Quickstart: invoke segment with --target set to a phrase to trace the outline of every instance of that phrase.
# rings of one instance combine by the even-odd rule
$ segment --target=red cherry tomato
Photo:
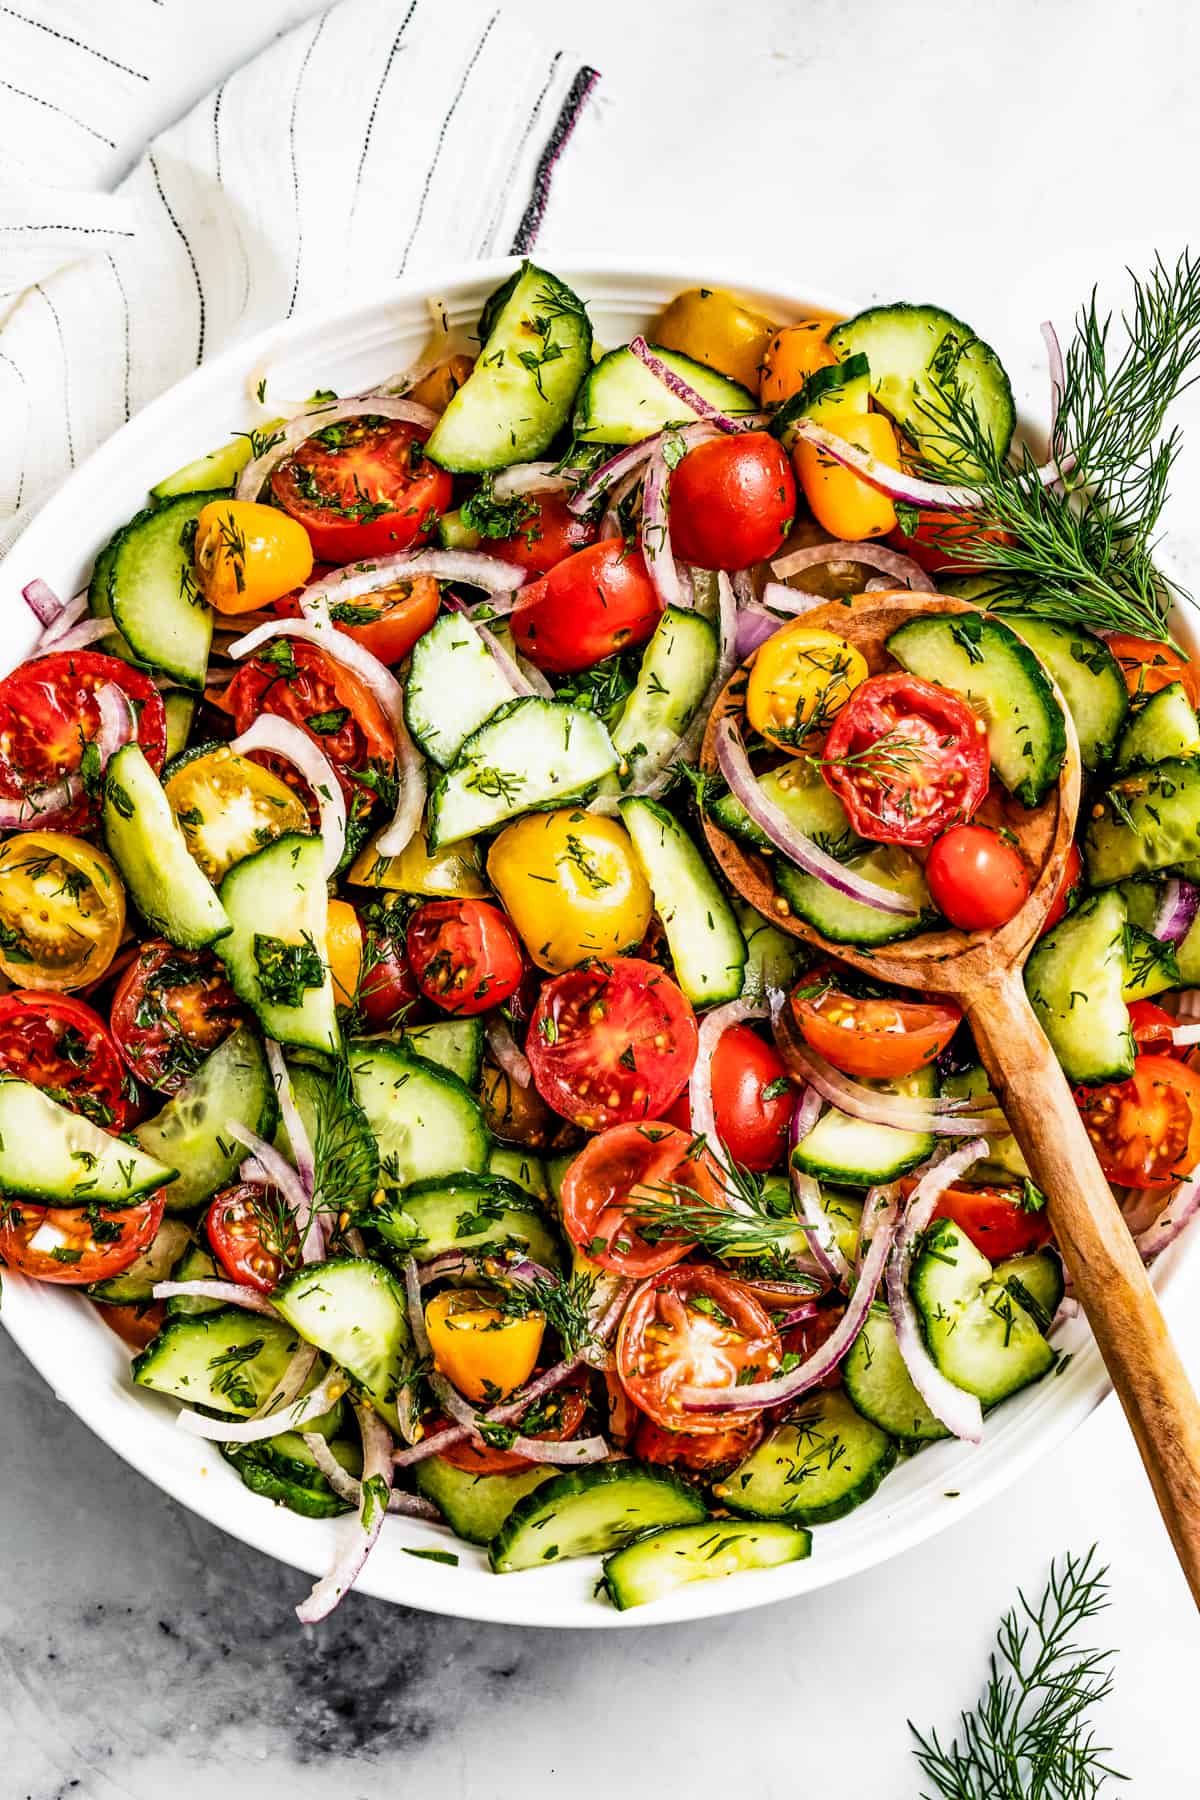
[[[1030,1208],[1026,1203],[1026,1190],[1021,1186],[956,1186],[947,1189],[937,1204],[934,1216],[952,1220],[982,1254],[994,1263],[1038,1248],[1050,1240],[1050,1228],[1044,1207]],[[910,1192],[912,1184],[905,1182],[905,1189]]]
[[[209,1206],[205,1221],[206,1234],[214,1255],[230,1279],[248,1285],[260,1292],[269,1293],[277,1286],[285,1272],[300,1265],[300,1243],[291,1215],[271,1190],[255,1183],[242,1183],[219,1192]]]
[[[1000,530],[981,530],[977,524],[965,522],[958,514],[932,509],[920,509],[915,530],[909,535],[898,525],[887,536],[887,543],[916,562],[929,573],[936,574],[947,569],[964,567],[958,552],[964,543],[983,541],[996,544],[1011,544],[1012,537]]]
[[[794,1091],[779,1053],[747,1024],[736,1024],[722,1033],[713,1056],[711,1074],[713,1101],[718,1136],[731,1158],[753,1171],[766,1172],[781,1162],[785,1156],[788,1125],[793,1107]]]
[[[385,904],[371,902],[357,909],[363,936],[362,970],[357,991],[357,1002],[364,1023],[375,1030],[391,1029],[398,1025],[415,1023],[427,1013],[428,1009],[406,953],[404,914],[399,908],[394,912]]]
[[[901,1079],[932,1063],[951,1040],[963,1016],[954,1003],[940,1001],[916,1002],[901,998],[858,997],[826,984],[815,972],[792,995],[792,1010],[802,1035],[811,1048],[845,1074],[874,1079]]]
[[[269,643],[242,665],[226,692],[225,707],[233,716],[238,733],[244,732],[265,711],[299,725],[330,761],[347,798],[370,791],[354,779],[360,772],[391,768],[395,760],[394,740],[378,701],[363,681],[317,646],[298,639],[282,638]],[[285,778],[295,775],[290,763],[278,770]]]
[[[511,536],[486,541],[483,546],[487,551],[521,567],[536,576],[543,575],[565,559],[595,541],[596,525],[575,517],[568,509],[566,498],[560,495],[543,494],[529,497],[521,502],[521,523],[519,529]]]
[[[538,667],[551,673],[573,673],[647,641],[656,627],[662,608],[640,550],[618,539],[599,542],[568,557],[540,579],[519,590],[511,617],[512,634],[521,653]]]
[[[721,1470],[742,1460],[756,1448],[763,1435],[764,1427],[761,1417],[751,1416],[715,1432],[667,1429],[644,1415],[639,1419],[633,1441],[633,1454],[639,1461],[681,1468],[700,1474]]]
[[[366,414],[360,417],[337,421],[318,430],[278,465],[269,480],[270,498],[305,527],[318,560],[339,564],[385,556],[426,540],[452,499],[452,477],[427,460],[423,447],[427,431],[411,424]]]
[[[219,964],[211,952],[179,950],[160,938],[143,944],[123,974],[114,992],[111,1015],[113,1033],[126,1064],[137,1079],[163,1093],[175,1093],[245,1016]]]
[[[711,1207],[725,1204],[719,1173],[706,1153],[688,1155],[694,1141],[690,1133],[662,1121],[612,1126],[592,1139],[569,1166],[562,1182],[561,1200],[564,1229],[575,1246],[591,1260],[616,1273],[634,1277],[647,1276],[681,1261],[694,1246],[683,1237],[664,1236],[639,1227],[637,1204],[642,1199],[670,1206],[678,1188],[692,1189]]]
[[[339,599],[335,588],[330,599],[331,613],[337,628],[388,665],[400,662],[436,620],[440,603],[440,586],[432,576],[419,576],[347,601]],[[281,617],[300,616],[299,590],[275,602],[273,610]],[[331,564],[314,567],[312,581],[331,572]]]
[[[99,1015],[87,1003],[73,997],[44,990],[16,990],[0,997],[0,1074],[18,1077],[48,1092],[56,1100],[108,1130],[123,1131],[134,1114],[135,1093],[124,1072],[117,1047]]]
[[[530,1408],[520,1423],[520,1435],[549,1442],[560,1442],[577,1436],[586,1415],[587,1400],[585,1391],[578,1380],[554,1390]],[[441,1450],[440,1456],[453,1467],[464,1472],[477,1475],[519,1472],[534,1466],[530,1459],[512,1451],[496,1448],[467,1439]],[[427,1426],[430,1436],[449,1422],[438,1417]]]
[[[1116,631],[1106,636],[1108,648],[1121,666],[1130,695],[1149,695],[1176,681],[1183,683],[1192,708],[1200,708],[1200,672],[1195,663],[1166,643]]]
[[[856,688],[835,721],[824,748],[823,771],[826,782],[842,801],[854,830],[864,837],[904,845],[927,845],[949,828],[970,818],[986,795],[990,769],[985,724],[959,697],[918,677],[900,673],[871,677]]]
[[[1133,1076],[1125,1081],[1076,1091],[1076,1101],[1105,1175],[1114,1183],[1137,1188],[1163,1188],[1191,1173],[1200,1162],[1200,1074],[1171,1055],[1145,1054],[1137,1056]]]
[[[707,569],[741,570],[777,554],[790,531],[796,504],[796,488],[791,463],[780,442],[763,431],[730,434],[701,444],[684,456],[672,474],[670,488],[670,534],[674,551],[682,560]]]
[[[617,1373],[631,1401],[649,1418],[668,1429],[682,1428],[699,1435],[722,1433],[743,1423],[744,1411],[688,1412],[679,1394],[688,1386],[728,1390],[771,1377],[781,1360],[781,1341],[766,1311],[743,1284],[713,1267],[688,1262],[649,1277],[635,1293],[623,1315],[616,1342]]]
[[[151,1302],[123,1305],[96,1303],[95,1311],[106,1326],[116,1334],[129,1349],[138,1352],[146,1348],[157,1335],[166,1319],[165,1303]]]
[[[996,929],[1010,921],[1027,901],[1031,885],[1028,868],[1018,849],[993,829],[975,824],[954,826],[933,843],[924,869],[933,901],[951,925],[966,931]]]
[[[1128,1002],[1130,1025],[1139,1052],[1177,1056],[1181,1061],[1188,1056],[1188,1047],[1174,1044],[1173,1031],[1177,1021],[1163,1008],[1151,1001],[1142,999]]]
[[[95,695],[100,686],[113,683],[133,702],[137,715],[137,739],[155,772],[162,770],[166,748],[165,709],[158,689],[150,678],[120,659],[91,651],[51,653],[22,664],[0,680],[0,796],[9,800],[36,799],[37,791],[79,772],[85,747],[99,733],[100,717]],[[96,816],[96,799],[85,795],[71,811],[55,820],[54,829],[69,830]]]
[[[418,986],[426,998],[448,1012],[466,1016],[478,1014],[505,1003],[521,984],[525,963],[520,941],[506,915],[496,906],[476,899],[431,901],[418,908],[408,923],[407,957]]]
[[[36,1280],[67,1285],[87,1285],[107,1279],[128,1269],[151,1243],[164,1217],[165,1191],[125,1208],[84,1207],[48,1208],[16,1197],[0,1196],[0,1264]]]
[[[1073,842],[1068,850],[1058,891],[1045,919],[1040,935],[1044,935],[1062,920],[1073,906],[1082,881],[1082,860],[1077,846]]]
[[[525,1046],[537,1091],[550,1107],[586,1130],[659,1117],[687,1084],[695,1059],[699,1037],[693,1009],[673,980],[655,964],[628,957],[583,966],[545,982],[535,1007]]]

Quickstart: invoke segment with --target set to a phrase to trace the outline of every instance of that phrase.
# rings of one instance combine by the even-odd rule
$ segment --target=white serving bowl
[[[811,1559],[784,1568],[696,1584],[652,1606],[621,1613],[595,1598],[596,1557],[500,1578],[488,1572],[484,1553],[427,1524],[391,1518],[358,1586],[380,1598],[451,1615],[537,1626],[627,1628],[733,1612],[809,1592],[879,1564],[932,1536],[1008,1487],[1080,1424],[1109,1390],[1102,1362],[1082,1321],[1074,1321],[1057,1341],[1075,1353],[1063,1370],[1010,1401],[988,1420],[982,1445],[936,1444],[896,1469],[869,1502],[840,1522],[815,1529]],[[142,505],[153,481],[261,419],[248,394],[248,373],[269,368],[274,396],[305,396],[321,386],[354,392],[416,360],[428,338],[430,296],[443,303],[451,328],[466,342],[485,299],[515,264],[500,260],[431,272],[352,306],[291,320],[205,364],[135,417],[78,470],[33,522],[0,567],[0,667],[9,668],[30,651],[37,631],[20,589],[38,575],[65,596],[85,585],[97,548]],[[86,1301],[71,1292],[6,1276],[0,1322],[64,1403],[131,1466],[195,1512],[248,1544],[295,1567],[319,1575],[331,1564],[342,1523],[306,1520],[249,1492],[216,1450],[176,1429],[174,1404],[131,1387],[127,1353]],[[587,300],[599,343],[623,343],[681,288],[703,284],[729,286],[784,323],[816,307],[846,312],[853,303],[746,281],[738,271],[703,266],[598,259],[554,264],[556,271]],[[1198,1261],[1183,1242],[1160,1259],[1155,1278],[1174,1308]],[[454,1548],[460,1561],[453,1567],[404,1554],[406,1548]]]

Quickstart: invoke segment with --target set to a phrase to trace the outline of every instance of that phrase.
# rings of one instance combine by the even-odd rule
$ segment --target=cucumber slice
[[[1044,1249],[1007,1258],[993,1266],[993,1275],[996,1282],[1009,1287],[1043,1332],[1049,1331],[1066,1291],[1061,1259],[1055,1249]]]
[[[519,1501],[491,1542],[488,1561],[496,1573],[508,1573],[576,1557],[615,1550],[647,1530],[668,1525],[698,1523],[707,1518],[705,1505],[695,1490],[668,1471],[630,1461],[594,1464],[556,1476]]]
[[[1152,997],[1182,985],[1174,946],[1131,924],[1126,925],[1124,945],[1125,965],[1122,994],[1126,1002]]]
[[[169,762],[185,751],[197,704],[197,696],[177,689],[171,689],[163,695],[166,724],[166,757]]]
[[[886,1308],[873,1306],[843,1365],[843,1379],[847,1394],[860,1415],[908,1445],[941,1439],[951,1435],[926,1405],[913,1384],[898,1346],[894,1325]]]
[[[334,1259],[302,1270],[282,1282],[270,1298],[283,1319],[307,1342],[314,1345],[348,1373],[393,1430],[400,1430],[396,1399],[406,1384],[414,1379],[417,1365],[403,1292],[391,1271],[366,1258],[347,1257]]]
[[[487,1546],[508,1518],[517,1502],[555,1476],[554,1468],[542,1465],[509,1473],[475,1474],[458,1469],[440,1457],[432,1456],[417,1464],[414,1474],[417,1492],[437,1506],[448,1524],[458,1537],[470,1543]]]
[[[445,1069],[472,1090],[477,1087],[482,1070],[484,1037],[482,1021],[475,1017],[439,1020],[427,1025],[407,1028],[403,1034],[403,1043],[420,1057]]]
[[[232,1182],[248,1151],[228,1134],[234,1122],[270,1141],[279,1117],[274,1085],[261,1043],[244,1025],[224,1040],[156,1116],[135,1127],[134,1135],[145,1152],[176,1167],[180,1173],[167,1192],[167,1208],[170,1213],[186,1213],[199,1207],[217,1191]]]
[[[977,1396],[984,1406],[993,1406],[1044,1375],[1055,1364],[1055,1354],[1035,1322],[1008,1286],[994,1278],[992,1267],[951,1220],[937,1218],[926,1234],[914,1263],[910,1286],[930,1351],[939,1369],[956,1385]]]
[[[665,387],[626,346],[607,353],[594,365],[580,392],[573,423],[574,436],[580,441],[629,446],[671,425],[692,422],[699,416]],[[747,389],[731,379],[677,351],[651,345],[655,355],[714,406],[732,415],[757,411],[757,400]]]
[[[490,1152],[488,1163],[488,1175],[510,1182],[543,1203],[550,1202],[550,1193],[546,1171],[541,1159],[529,1151],[496,1144]]]
[[[1200,761],[1173,759],[1121,775],[1092,807],[1082,845],[1088,878],[1096,886],[1105,886],[1132,877],[1189,862],[1200,855]]]
[[[330,1518],[340,1516],[352,1510],[334,1491],[315,1464],[283,1454],[273,1448],[282,1439],[242,1447],[221,1445],[221,1452],[250,1491],[307,1518]],[[330,1447],[346,1467],[350,1446],[339,1444]]]
[[[1095,769],[1110,759],[1128,712],[1129,698],[1121,668],[1103,640],[1081,628],[1015,611],[1006,614],[1006,621],[1029,646],[1054,679],[1072,715],[1080,745],[1081,759],[1086,768]]]
[[[194,1241],[190,1240],[177,1264],[170,1272],[170,1279],[180,1282],[221,1278],[214,1259]],[[199,1296],[172,1295],[166,1302],[167,1317],[216,1312],[223,1309],[224,1303],[218,1300]]]
[[[666,608],[644,652],[637,678],[610,736],[620,758],[624,786],[636,785],[647,768],[660,765],[664,756],[688,730],[708,692],[718,665],[718,640],[714,625],[697,611]],[[619,791],[617,781],[608,781],[605,790]]]
[[[632,798],[620,802],[619,810],[653,894],[655,908],[664,929],[679,985],[694,1006],[705,1007],[737,998],[742,990],[746,950],[737,919],[698,848],[670,812],[650,799]]]
[[[254,1412],[273,1390],[299,1346],[299,1336],[283,1322],[230,1307],[203,1315],[169,1317],[151,1344],[133,1360],[132,1376],[135,1383],[174,1398],[188,1406],[245,1417]]]
[[[746,947],[747,959],[743,974],[743,995],[761,1001],[771,989],[789,991],[808,959],[798,939],[781,931],[746,902],[735,896],[733,904]]]
[[[340,1049],[340,1037],[331,978],[324,956],[328,905],[321,838],[289,832],[234,866],[223,878],[219,894],[233,929],[216,947],[236,994],[256,1012],[266,1034],[286,1045],[332,1053]]]
[[[1036,805],[1056,782],[1066,749],[1065,722],[1058,702],[1036,655],[1010,627],[994,616],[974,612],[918,618],[900,627],[887,641],[888,652],[909,672],[956,692],[986,721],[990,759],[1004,786],[1027,806]]]
[[[102,822],[106,845],[121,871],[130,894],[146,921],[171,942],[183,948],[203,948],[228,935],[232,927],[217,893],[192,858],[163,789],[137,742],[128,743],[111,758],[105,775]]]
[[[794,1166],[818,1178],[855,1187],[866,1187],[894,1180],[931,1156],[937,1142],[932,1134],[902,1131],[889,1126],[873,1125],[853,1118],[832,1106],[824,1111],[808,1134],[793,1148],[792,1159]],[[893,1081],[864,1081],[864,1085],[888,1093],[924,1098],[934,1097],[938,1090],[937,1071],[928,1065],[906,1078]]]
[[[149,491],[154,499],[161,501],[205,491],[212,493],[233,488],[250,460],[252,448],[250,433],[246,433],[184,465],[155,484]],[[272,427],[261,428],[263,437],[269,435]]]
[[[187,689],[203,690],[213,631],[213,612],[196,587],[192,562],[192,541],[198,516],[208,503],[226,496],[220,490],[184,494],[137,515],[118,536],[107,571],[107,604],[135,659],[172,677]]]
[[[797,441],[793,427],[798,419],[807,419],[841,435],[839,428],[868,413],[870,401],[870,370],[867,356],[855,354],[838,363],[813,370],[798,391],[781,405],[772,418],[770,430],[791,453]]]
[[[405,694],[405,717],[411,734],[423,753],[442,768],[449,768],[466,740],[514,696],[512,687],[471,621],[461,613],[447,612],[415,644]]]
[[[1125,1080],[1133,1073],[1135,1048],[1123,993],[1126,976],[1125,944],[1126,922],[1124,901],[1115,889],[1089,898],[1036,944],[1025,969],[1026,988],[1038,1019],[1068,1079],[1076,1083],[1099,1084]]]
[[[126,1207],[175,1179],[175,1168],[169,1158],[160,1158],[149,1150],[113,1136],[56,1101],[37,1086],[15,1077],[0,1076],[0,1192],[60,1206],[82,1206],[94,1203],[109,1207]]]
[[[121,532],[119,530],[102,548],[96,556],[88,589],[88,610],[92,618],[112,618],[112,609],[109,597],[109,584],[112,566]],[[112,633],[98,642],[95,647],[100,652],[113,655],[132,663],[138,661],[125,639],[114,625]]]
[[[950,462],[956,479],[969,479],[984,474],[971,461],[947,456],[947,446],[936,425],[937,402],[952,378],[955,392],[971,407],[1001,460],[1007,454],[1015,425],[1015,406],[1010,381],[995,351],[958,318],[934,306],[900,302],[871,308],[833,327],[828,341],[839,357],[865,353],[870,365],[872,394],[929,460]]]
[[[416,1184],[404,1193],[401,1204],[377,1208],[367,1220],[392,1247],[406,1254],[417,1250],[424,1261],[449,1251],[482,1254],[513,1245],[522,1248],[532,1260],[557,1270],[564,1260],[561,1243],[542,1210],[525,1190],[502,1178],[464,1174],[453,1180],[432,1180]]]
[[[345,1081],[305,1064],[289,1064],[293,1095],[313,1152],[315,1171],[315,1196],[319,1204],[356,1214],[370,1206],[379,1185],[379,1162],[375,1137],[369,1123]],[[294,1161],[286,1125],[281,1115],[275,1133],[275,1145]]]
[[[604,725],[595,716],[565,704],[530,696],[511,701],[465,741],[453,766],[440,777],[429,799],[428,840],[433,850],[488,831],[525,812],[551,807],[584,794],[616,767],[618,757]]]
[[[352,1040],[347,1051],[355,1096],[375,1137],[383,1180],[400,1187],[461,1171],[480,1172],[486,1167],[490,1141],[480,1106],[460,1080],[401,1045],[369,1040]]]
[[[95,1301],[124,1305],[137,1304],[151,1300],[155,1284],[170,1278],[173,1270],[192,1242],[190,1230],[181,1220],[169,1216],[164,1218],[153,1240],[130,1267],[108,1279],[91,1285],[84,1291]]]
[[[434,463],[456,472],[482,472],[539,457],[567,422],[575,394],[590,364],[592,333],[584,304],[574,292],[552,274],[527,261],[486,304],[480,322],[481,352],[470,375],[454,395],[427,442],[426,453]]]
[[[896,1462],[897,1451],[894,1439],[857,1412],[843,1391],[830,1388],[808,1396],[789,1420],[774,1429],[728,1477],[714,1486],[713,1493],[734,1513],[769,1519],[786,1519],[803,1524],[825,1523],[840,1518],[870,1497]]]
[[[1173,759],[1195,757],[1200,751],[1200,725],[1182,684],[1174,681],[1148,697],[1137,709],[1121,734],[1113,768],[1118,773],[1136,767]]]
[[[604,1584],[612,1602],[620,1611],[658,1600],[687,1584],[756,1569],[776,1568],[807,1557],[811,1551],[811,1533],[803,1527],[785,1523],[720,1520],[700,1525],[676,1526],[647,1534],[605,1559]]]

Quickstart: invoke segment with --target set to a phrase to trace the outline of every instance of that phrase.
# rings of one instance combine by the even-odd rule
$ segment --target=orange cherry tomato
[[[882,536],[894,529],[897,515],[891,499],[817,446],[800,439],[794,447],[793,460],[808,506],[819,523],[833,538],[856,541]],[[837,436],[891,468],[900,468],[900,455],[894,427],[884,413],[873,412],[842,420]]]
[[[437,618],[440,602],[440,586],[432,576],[420,575],[348,601],[339,601],[335,588],[330,597],[331,614],[337,627],[386,664],[393,665],[403,660]],[[300,615],[298,592],[275,602],[274,610],[280,617],[295,617]],[[314,570],[314,579],[330,572],[330,565],[321,565]]]
[[[1145,1054],[1137,1056],[1133,1075],[1125,1081],[1076,1091],[1076,1101],[1105,1175],[1113,1182],[1136,1188],[1165,1187],[1191,1173],[1200,1161],[1200,1074],[1171,1055]]]
[[[933,1062],[950,1041],[963,1016],[959,1007],[944,1001],[916,1002],[901,998],[860,998],[812,977],[792,994],[792,1010],[803,1037],[813,1050],[846,1074],[871,1079],[903,1079]]]
[[[153,1341],[166,1319],[166,1303],[153,1302],[138,1304],[118,1305],[97,1303],[95,1309],[104,1324],[117,1335],[130,1350],[137,1352],[143,1350]]]
[[[498,1296],[474,1288],[445,1288],[425,1305],[424,1319],[435,1367],[468,1399],[478,1404],[507,1396],[526,1382],[536,1365],[545,1329],[545,1317],[536,1310],[515,1318],[504,1314]]]
[[[269,604],[308,581],[313,567],[313,548],[303,525],[275,507],[251,501],[224,499],[207,504],[198,515],[194,552],[197,581],[207,601],[222,614],[241,614]]]
[[[815,369],[833,365],[839,359],[826,340],[828,332],[835,320],[832,315],[820,315],[783,328],[772,337],[765,352],[760,380],[760,396],[764,406],[777,406],[801,390]]]
[[[1107,646],[1122,667],[1127,687],[1131,695],[1154,693],[1173,682],[1182,682],[1192,707],[1200,709],[1200,671],[1192,661],[1169,644],[1116,631],[1106,636]]]

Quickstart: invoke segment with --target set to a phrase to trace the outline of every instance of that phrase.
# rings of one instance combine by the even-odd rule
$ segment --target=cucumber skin
[[[704,1525],[666,1527],[638,1538],[606,1558],[603,1567],[604,1586],[612,1604],[620,1611],[655,1601],[683,1586],[705,1579],[782,1566],[808,1557],[811,1552],[811,1533],[804,1527],[781,1521],[714,1520]],[[734,1553],[717,1566],[707,1557],[689,1563],[688,1546],[695,1544],[697,1550],[705,1548],[715,1539]],[[755,1540],[786,1547],[786,1556],[754,1557]],[[738,1555],[738,1545],[745,1545],[751,1554]],[[690,1566],[694,1573],[682,1572]]]
[[[242,1039],[255,1062],[255,1070],[261,1085],[262,1098],[255,1122],[245,1121],[258,1136],[270,1142],[279,1120],[278,1102],[263,1049],[256,1036],[244,1026],[240,1026],[212,1051],[209,1058],[153,1118],[144,1121],[134,1130],[140,1144],[145,1149],[145,1140],[141,1134],[150,1130],[166,1115],[176,1117],[187,1099],[203,1091],[203,1074],[214,1058],[228,1059]],[[202,1179],[197,1190],[193,1172],[189,1174],[186,1156],[182,1157],[176,1180],[167,1188],[167,1211],[169,1215],[189,1212],[198,1209],[217,1191],[234,1180],[237,1168],[247,1152],[231,1142],[231,1154],[224,1159],[226,1166],[212,1186]],[[224,1131],[228,1117],[219,1122],[214,1131],[214,1138]]]
[[[511,1560],[513,1551],[526,1529],[549,1506],[559,1506],[613,1484],[619,1484],[632,1477],[660,1492],[663,1504],[673,1503],[679,1516],[658,1523],[701,1523],[709,1514],[695,1489],[678,1477],[661,1468],[630,1460],[593,1464],[558,1475],[520,1500],[489,1545],[489,1563],[494,1573],[502,1574],[568,1558],[558,1555],[517,1562]],[[641,1530],[625,1515],[626,1529],[622,1532],[614,1524],[614,1536],[604,1550],[615,1550]],[[539,1540],[548,1548],[558,1549],[552,1533]],[[573,1554],[594,1554],[590,1549]],[[656,1522],[647,1521],[646,1530]]]
[[[228,497],[228,489],[218,489],[178,495],[158,505],[141,510],[119,531],[104,552],[105,566],[103,573],[105,606],[103,612],[89,602],[90,610],[98,616],[111,616],[122,634],[122,640],[128,647],[130,660],[137,666],[153,671],[162,671],[176,680],[184,687],[199,694],[203,691],[205,669],[196,670],[156,660],[138,642],[139,632],[129,630],[127,601],[123,602],[115,596],[118,566],[123,552],[135,533],[161,520],[172,511],[179,511],[182,526],[189,518],[197,518],[205,505]],[[184,595],[174,594],[172,604],[192,606]],[[212,642],[210,628],[209,645],[206,649],[205,663]]]
[[[556,1476],[548,1466],[534,1467],[521,1471],[474,1475],[458,1469],[439,1456],[432,1456],[417,1464],[414,1472],[416,1491],[437,1506],[456,1535],[466,1542],[486,1547],[496,1535],[520,1500]]]
[[[896,1463],[898,1452],[896,1441],[858,1413],[849,1398],[837,1390],[821,1390],[802,1401],[798,1413],[776,1427],[742,1463],[712,1491],[732,1513],[753,1518],[777,1518],[804,1525],[827,1524],[847,1515],[872,1496]],[[790,1432],[795,1436],[797,1455],[786,1457],[789,1462],[803,1462],[818,1453],[808,1437],[799,1435],[796,1422],[837,1407],[842,1402],[874,1448],[875,1458],[840,1496],[810,1505],[802,1504],[803,1485],[796,1485],[787,1503],[774,1508],[760,1501],[757,1505],[747,1502],[748,1480],[739,1485],[739,1478],[753,1477],[752,1464],[766,1464],[773,1447]]]
[[[1037,942],[1025,966],[1026,989],[1038,1019],[1069,1081],[1094,1085],[1126,1080],[1133,1073],[1135,1048],[1123,995],[1125,979],[1125,906],[1116,889],[1107,889],[1083,902]],[[1083,966],[1079,967],[1080,952],[1076,940],[1085,939]],[[1099,1025],[1087,1016],[1090,1008],[1098,1008]]]

